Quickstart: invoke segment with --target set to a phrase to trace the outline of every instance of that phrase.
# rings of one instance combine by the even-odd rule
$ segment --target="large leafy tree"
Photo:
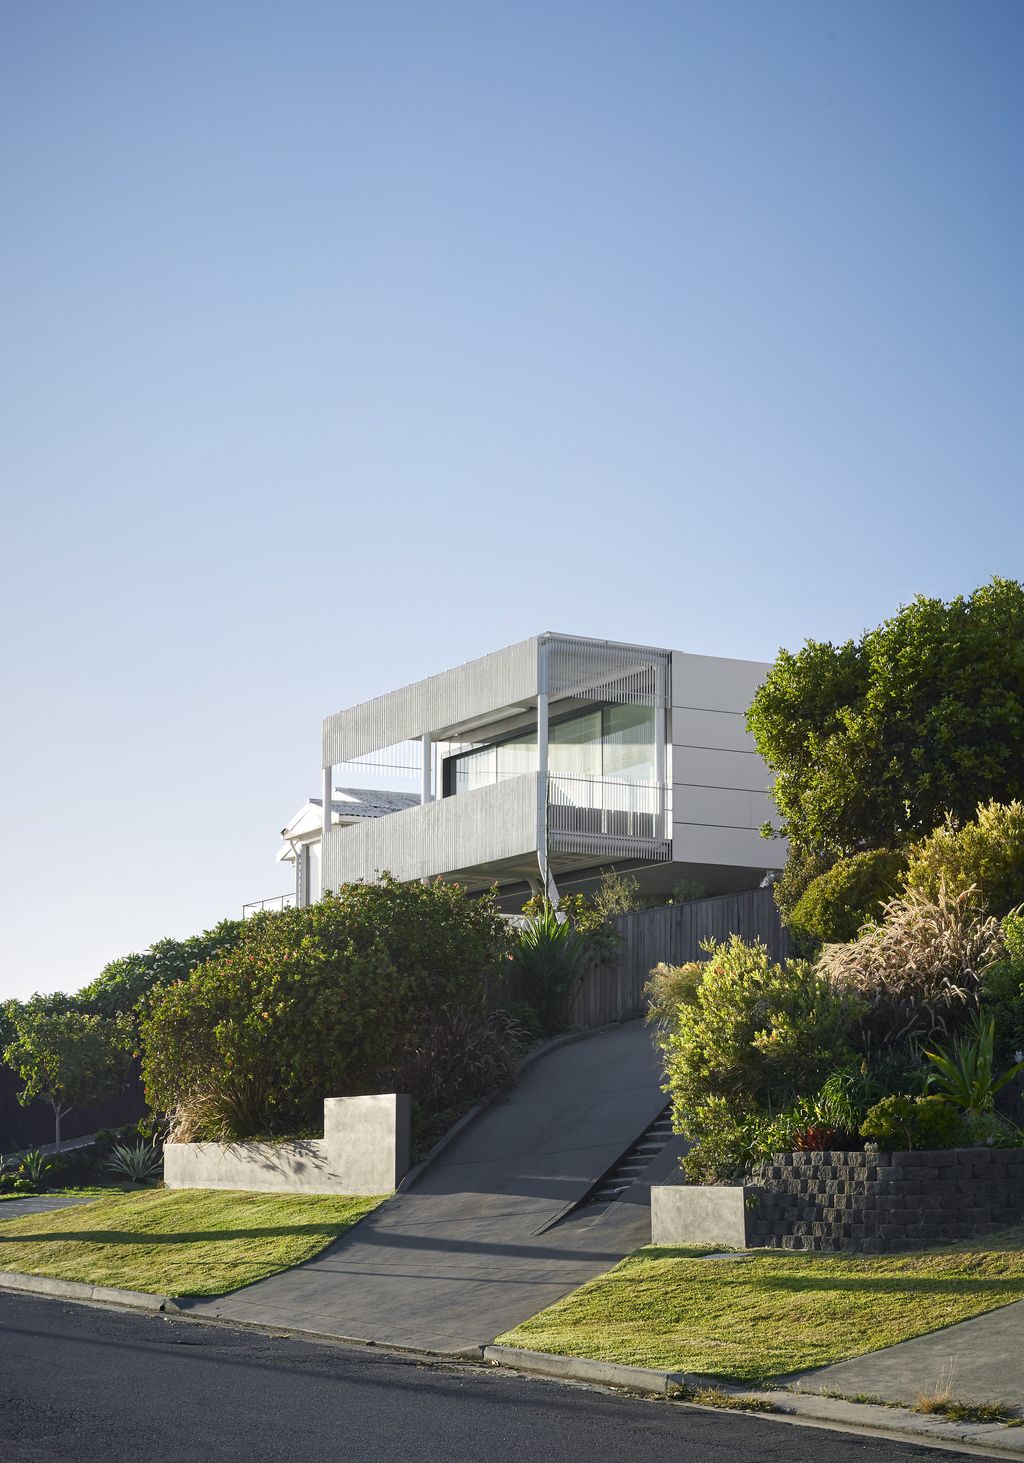
[[[60,1149],[62,1120],[72,1108],[107,1095],[126,1076],[131,1055],[132,1027],[127,1017],[105,1018],[76,1009],[66,998],[35,997],[25,1003],[9,1002],[4,1010],[14,1035],[3,1051],[3,1060],[17,1073],[22,1083],[18,1101],[25,1105],[38,1098],[49,1103],[55,1115],[55,1148]]]
[[[826,862],[867,848],[900,848],[936,827],[948,811],[963,820],[972,817],[979,803],[995,798],[1004,801],[1024,795],[1024,584],[997,578],[968,596],[948,602],[920,596],[879,627],[839,647],[811,641],[797,652],[782,651],[750,706],[748,724],[760,752],[775,774],[774,796],[783,820],[777,831],[789,836],[799,857],[822,855]]]
[[[95,1014],[110,1017],[133,1010],[148,992],[187,978],[195,968],[207,960],[230,951],[238,941],[243,925],[241,920],[225,919],[209,930],[183,940],[168,938],[155,942],[146,952],[129,954],[109,962],[95,979],[77,994],[77,1005]]]

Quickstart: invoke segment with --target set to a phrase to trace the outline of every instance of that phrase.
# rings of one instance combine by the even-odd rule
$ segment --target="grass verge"
[[[4,1220],[0,1210],[0,1269],[160,1294],[202,1296],[223,1294],[310,1259],[380,1203],[380,1198],[255,1194],[226,1191],[149,1189],[99,1198],[95,1203]]]
[[[876,1256],[826,1255],[763,1250],[739,1262],[701,1258],[705,1251],[648,1247],[497,1340],[503,1345],[699,1374],[755,1384],[870,1352],[1024,1298],[1024,1229],[965,1245],[911,1254]]]

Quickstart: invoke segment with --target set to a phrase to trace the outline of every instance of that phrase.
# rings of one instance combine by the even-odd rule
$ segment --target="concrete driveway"
[[[647,1186],[676,1161],[667,1151],[623,1198],[595,1218],[586,1211],[557,1223],[657,1116],[666,1102],[648,1029],[634,1021],[551,1051],[531,1068],[507,1100],[485,1111],[407,1192],[397,1195],[311,1262],[222,1298],[180,1303],[194,1313],[396,1345],[450,1352],[484,1344],[612,1265],[650,1238]]]

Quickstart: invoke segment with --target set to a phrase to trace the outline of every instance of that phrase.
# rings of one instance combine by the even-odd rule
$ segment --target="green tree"
[[[147,951],[120,957],[108,963],[96,978],[78,993],[76,1001],[82,1008],[98,1015],[109,1017],[133,1010],[149,992],[186,978],[204,961],[230,951],[239,940],[243,924],[242,920],[225,919],[211,929],[183,940],[167,938],[154,943]]]
[[[991,583],[950,602],[920,596],[876,629],[839,647],[810,641],[799,652],[782,651],[751,704],[747,721],[759,751],[775,774],[774,796],[783,820],[777,831],[789,837],[801,857],[816,851],[833,860],[866,848],[901,848],[938,826],[947,812],[963,820],[972,817],[979,802],[1024,797],[1024,584],[995,577]]]
[[[15,1071],[23,1084],[17,1098],[23,1106],[38,1098],[49,1103],[55,1116],[55,1148],[60,1149],[62,1120],[73,1107],[99,1099],[122,1082],[128,1072],[132,1035],[130,1022],[124,1016],[109,1019],[75,1009],[66,998],[34,997],[26,1003],[8,1002],[5,1010],[15,1035],[2,1052],[5,1063]]]

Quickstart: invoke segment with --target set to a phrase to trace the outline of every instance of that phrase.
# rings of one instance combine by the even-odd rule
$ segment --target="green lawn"
[[[381,1202],[379,1197],[271,1195],[208,1190],[169,1190],[160,1188],[118,1193],[89,1204],[5,1220],[0,1209],[0,1269],[169,1295],[216,1295],[238,1288],[311,1258]]]
[[[1018,1230],[957,1247],[911,1254],[862,1257],[761,1250],[744,1259],[710,1260],[698,1257],[706,1251],[646,1248],[502,1337],[500,1343],[523,1348],[689,1372],[754,1383],[869,1352],[967,1318],[1024,1297],[1024,1231]]]

